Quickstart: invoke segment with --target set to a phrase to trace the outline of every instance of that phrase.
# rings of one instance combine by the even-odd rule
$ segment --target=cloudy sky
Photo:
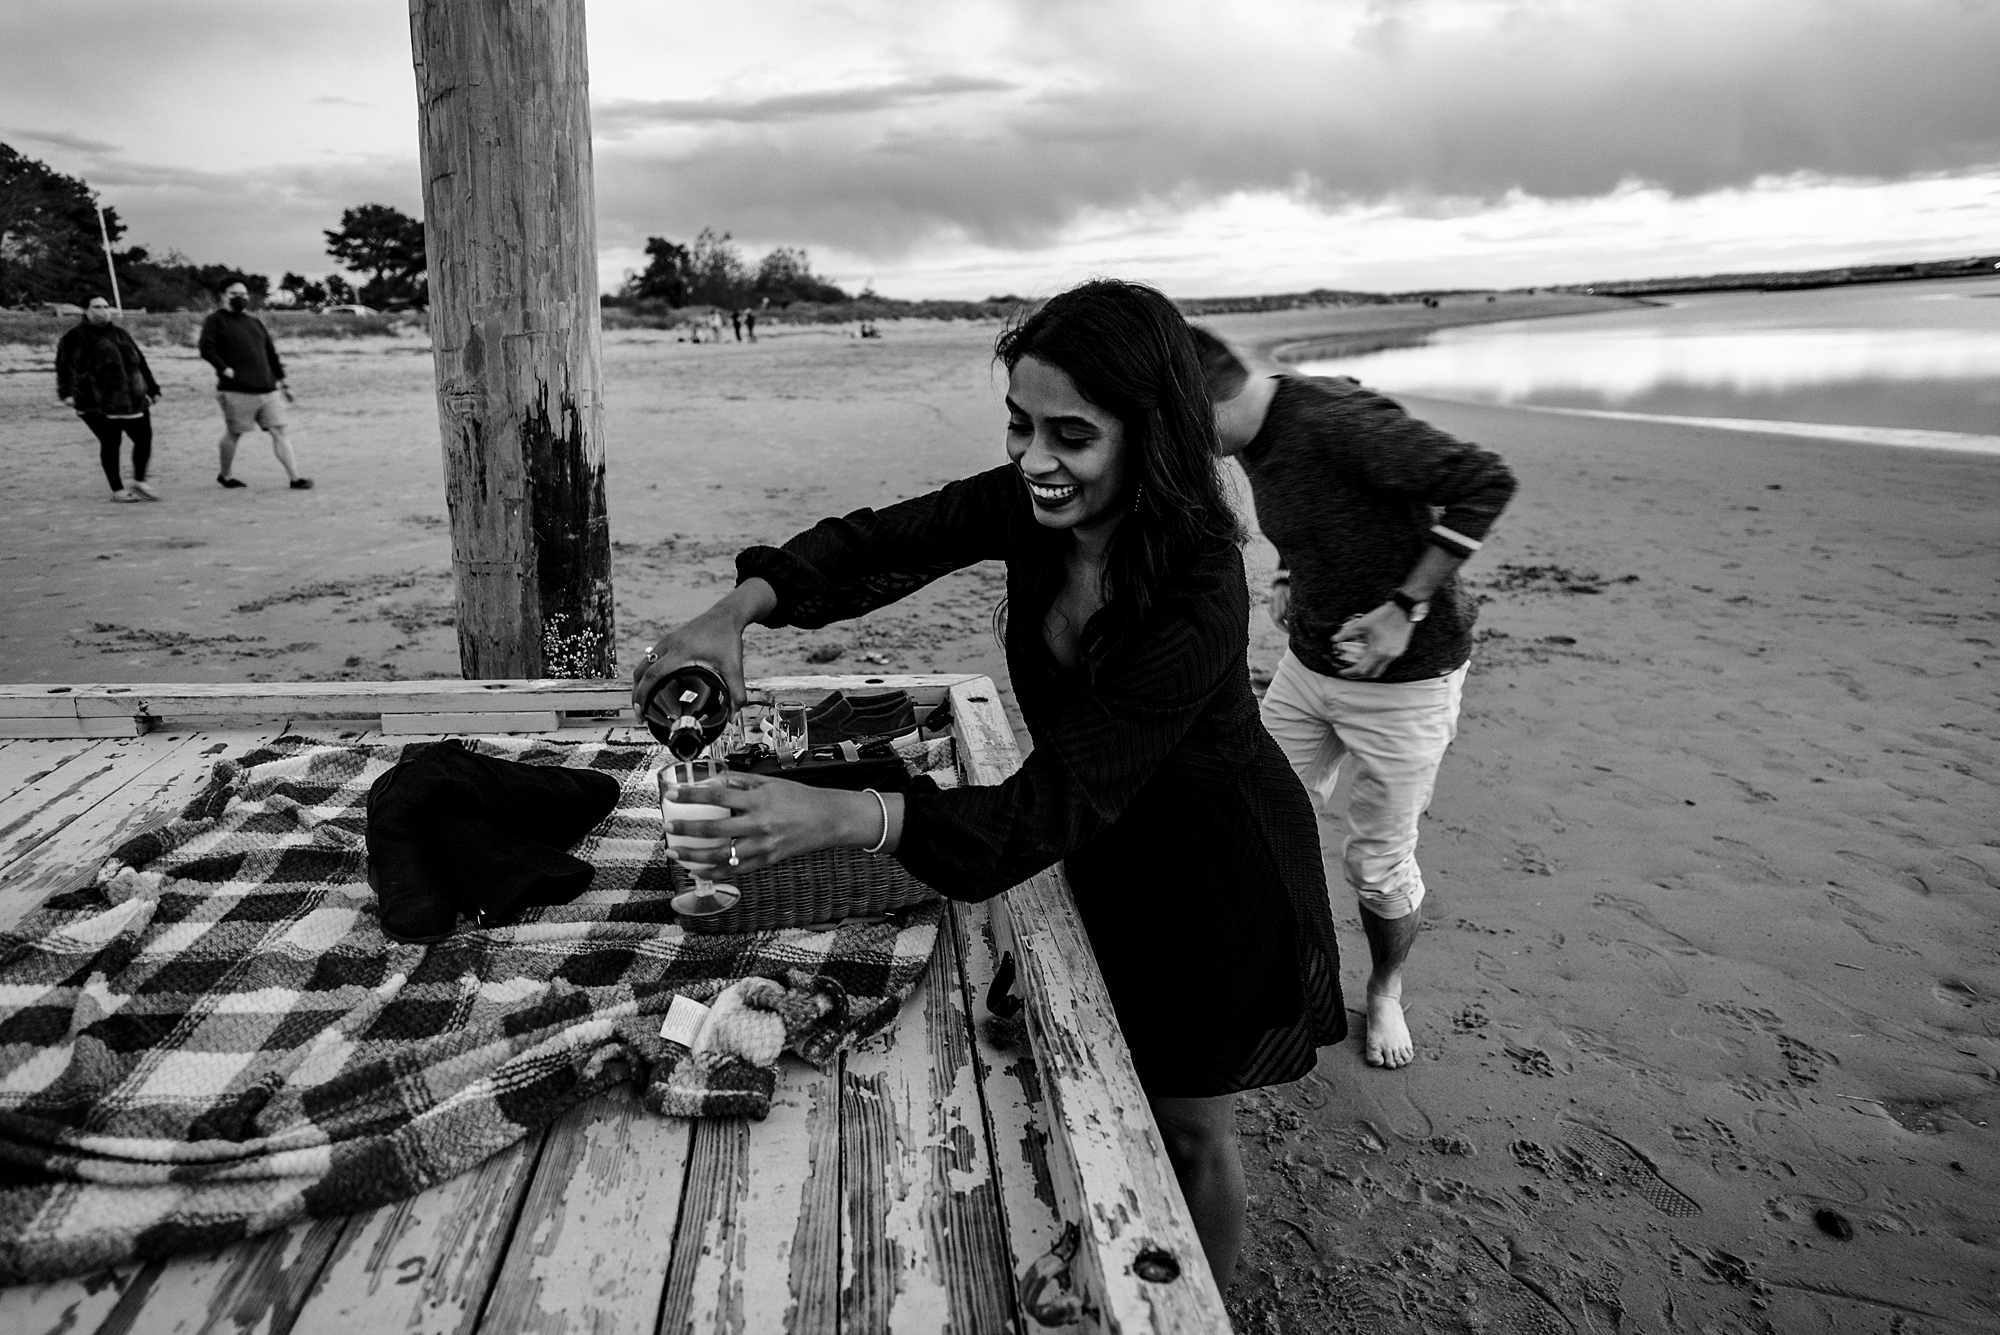
[[[1146,278],[1184,296],[1343,287],[1501,286],[1956,255],[2000,250],[2000,0],[734,0],[589,0],[601,278],[611,287],[653,234],[687,240],[702,225],[730,230],[752,256],[776,244],[803,246],[835,281],[906,297],[1045,292],[1093,272]],[[327,270],[320,232],[362,201],[421,208],[406,3],[399,0],[6,0],[0,7],[0,140],[90,182],[131,224],[137,244],[269,272]]]

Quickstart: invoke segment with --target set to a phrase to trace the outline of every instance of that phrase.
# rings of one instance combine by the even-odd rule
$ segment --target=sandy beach
[[[1406,399],[1412,412],[1504,454],[1521,478],[1520,496],[1466,576],[1486,601],[1460,735],[1445,766],[1419,854],[1431,888],[1408,994],[1419,1060],[1394,1074],[1365,1068],[1356,1041],[1327,1051],[1309,1080],[1245,1097],[1240,1118],[1252,1178],[1251,1242],[1230,1301],[1239,1331],[1965,1331],[2000,1328],[2000,1161],[1988,1123],[2000,1118],[2000,844],[1995,843],[1998,459]],[[315,491],[290,493],[261,436],[244,440],[237,492],[215,486],[213,379],[189,349],[148,348],[159,381],[154,505],[109,505],[90,436],[55,399],[49,349],[0,348],[7,526],[0,533],[0,680],[65,682],[457,676],[446,521],[428,346],[381,340],[284,348],[299,401],[294,439]],[[1004,457],[992,324],[884,325],[880,341],[780,328],[755,345],[689,345],[638,331],[605,338],[608,472],[621,661],[725,587],[741,545],[782,539],[819,516],[918,492]],[[1004,670],[990,627],[1000,571],[978,567],[860,622],[819,632],[755,632],[749,671]],[[1216,328],[1265,348],[1625,302],[1515,297],[1220,317]],[[1336,893],[1350,998],[1361,995],[1366,957],[1351,901]],[[1276,664],[1283,637],[1253,615],[1252,668]],[[1258,588],[1274,559],[1260,538],[1247,555]]]

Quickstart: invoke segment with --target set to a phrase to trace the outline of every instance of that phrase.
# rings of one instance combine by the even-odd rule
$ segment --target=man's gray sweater
[[[1500,457],[1412,418],[1395,402],[1343,378],[1281,377],[1258,433],[1238,456],[1249,478],[1259,525],[1291,574],[1290,647],[1305,668],[1324,675],[1338,675],[1331,648],[1334,632],[1348,618],[1378,608],[1406,578],[1430,543],[1463,557],[1476,550],[1516,490],[1515,478]],[[1422,680],[1448,674],[1468,660],[1476,608],[1453,577],[1433,594],[1428,617],[1414,627],[1407,651],[1378,679],[1387,682]]]

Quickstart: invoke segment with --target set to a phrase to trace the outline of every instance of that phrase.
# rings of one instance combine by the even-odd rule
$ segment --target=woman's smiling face
[[[1032,356],[1023,356],[1010,371],[1006,402],[1008,410],[1007,453],[1028,484],[1035,517],[1042,526],[1065,530],[1092,526],[1121,516],[1126,499],[1125,443],[1122,421],[1081,396],[1065,372]]]

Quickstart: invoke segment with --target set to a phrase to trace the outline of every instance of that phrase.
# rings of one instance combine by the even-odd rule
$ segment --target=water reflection
[[[1444,331],[1426,345],[1390,349],[1341,360],[1345,372],[1386,389],[1467,394],[1498,402],[1532,401],[1539,395],[1586,393],[1617,407],[1669,385],[1759,393],[1856,381],[1989,380],[2000,374],[2000,332],[1949,330],[1809,330],[1698,334],[1632,330],[1558,332],[1524,328],[1504,333],[1473,328]]]
[[[1353,346],[1301,365],[1313,373],[1350,375],[1382,391],[1483,402],[1660,415],[1829,423],[2000,435],[2000,285],[1981,279],[1972,283],[1776,294],[1728,294],[1682,299],[1666,306],[1595,315],[1458,328],[1392,339],[1396,346]]]

